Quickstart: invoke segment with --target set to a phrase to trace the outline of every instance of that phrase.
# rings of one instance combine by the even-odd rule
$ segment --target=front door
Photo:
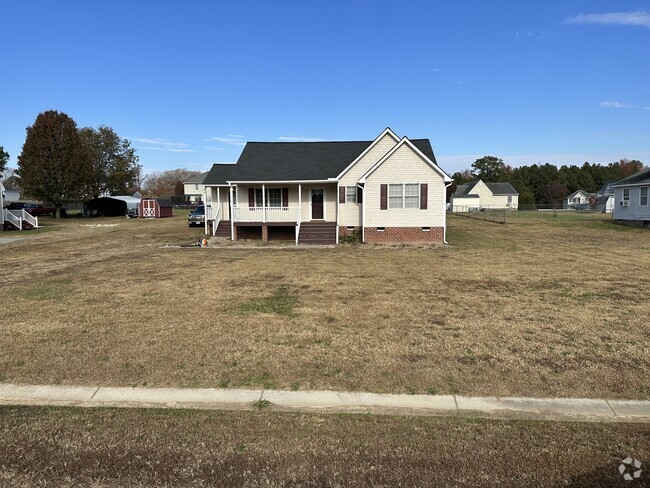
[[[324,189],[311,189],[311,219],[314,220],[323,219],[324,215],[323,203]]]

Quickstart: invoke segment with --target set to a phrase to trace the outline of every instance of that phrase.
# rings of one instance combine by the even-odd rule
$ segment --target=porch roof
[[[233,171],[235,164],[229,163],[215,163],[210,170],[205,176],[203,180],[204,186],[227,186],[230,176]]]

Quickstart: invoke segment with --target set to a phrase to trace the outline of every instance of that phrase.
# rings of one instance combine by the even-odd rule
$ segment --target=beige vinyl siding
[[[472,189],[469,193],[475,195],[479,195],[480,199],[473,199],[480,202],[480,208],[506,208],[508,205],[508,195],[493,195],[492,191],[480,180]],[[512,195],[512,208],[518,208],[518,195]],[[454,206],[460,205],[459,203],[455,203],[458,201],[455,197],[454,202]]]
[[[340,186],[356,186],[359,179],[364,174],[387,153],[395,146],[397,142],[391,135],[387,133],[378,141],[375,146],[358,161],[341,179],[339,183]],[[339,210],[340,214],[339,221],[339,225],[344,226],[361,226],[361,205],[352,203],[339,204]],[[338,201],[338,192],[336,195],[336,201]]]
[[[198,189],[195,189],[195,183],[185,183],[184,186],[184,194],[187,195],[203,195],[204,187],[202,184],[198,184]]]
[[[221,187],[217,193],[217,188],[213,187],[207,187],[207,191],[211,206],[216,209],[219,205],[221,208],[221,220],[227,220],[229,215],[229,205],[228,201],[229,187]],[[217,196],[219,196],[219,202],[217,202]]]
[[[445,186],[443,177],[407,145],[403,145],[366,179],[366,198],[364,202],[366,206],[366,227],[442,227],[444,223],[444,216]],[[428,187],[427,209],[396,209],[380,210],[380,184],[399,184],[401,183],[407,184],[418,183],[426,183]]]

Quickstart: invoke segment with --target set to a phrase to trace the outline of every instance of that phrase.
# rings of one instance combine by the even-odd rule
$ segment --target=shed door
[[[153,200],[144,200],[143,203],[143,217],[147,218],[151,217],[155,217],[155,201]]]

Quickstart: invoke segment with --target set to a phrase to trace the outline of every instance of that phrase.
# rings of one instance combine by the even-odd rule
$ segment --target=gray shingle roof
[[[613,186],[622,186],[626,185],[637,184],[650,183],[650,168],[648,168],[633,174],[615,183]]]
[[[485,182],[484,184],[489,188],[493,195],[518,195],[518,193],[515,189],[509,182],[501,183],[491,183]],[[462,185],[458,185],[455,193],[453,194],[457,197],[462,196],[468,196],[469,192],[475,187],[480,180],[476,180]]]
[[[230,180],[230,176],[233,171],[235,164],[227,163],[215,163],[212,167],[208,173],[203,181],[203,184],[208,185],[224,185]]]
[[[366,149],[374,141],[334,141],[330,142],[251,142],[247,143],[229,177],[229,181],[288,181],[325,180],[336,177]],[[417,139],[410,141],[433,162],[437,164],[429,139]],[[205,181],[212,183],[211,175]]]
[[[493,195],[518,195],[518,193],[514,187],[508,182],[496,183],[487,183],[486,181],[485,185],[492,191]]]
[[[183,181],[183,183],[194,184],[201,184],[203,183],[205,178],[209,172],[205,172],[198,175],[189,178]]]

